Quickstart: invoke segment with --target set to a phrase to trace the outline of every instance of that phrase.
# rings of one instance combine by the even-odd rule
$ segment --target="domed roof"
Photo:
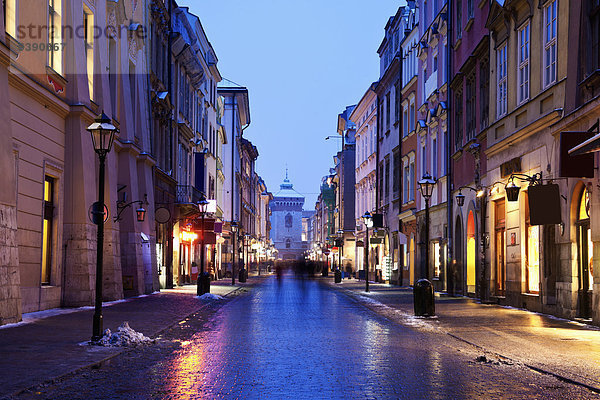
[[[286,177],[283,182],[280,186],[280,191],[275,194],[273,198],[296,198],[304,200],[305,197],[301,194],[295,190],[293,189],[293,185],[289,180],[287,174],[287,169],[286,172]]]

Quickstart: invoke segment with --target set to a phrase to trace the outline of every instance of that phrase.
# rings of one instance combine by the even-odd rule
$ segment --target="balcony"
[[[202,196],[202,192],[194,186],[188,185],[177,185],[176,202],[178,204],[197,204],[200,200]]]

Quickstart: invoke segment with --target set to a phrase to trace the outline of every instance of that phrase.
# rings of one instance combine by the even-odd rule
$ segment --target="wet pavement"
[[[351,297],[330,287],[321,280],[295,278],[288,274],[280,283],[274,276],[266,278],[261,285],[191,316],[160,335],[156,344],[137,349],[119,356],[108,365],[82,372],[23,394],[17,398],[41,398],[190,399],[214,398],[335,399],[379,399],[396,398],[419,399],[540,398],[563,399],[593,398],[595,394],[587,390],[535,372],[525,366],[494,358],[478,359],[481,352],[469,344],[433,330],[420,329],[395,323],[364,306]]]

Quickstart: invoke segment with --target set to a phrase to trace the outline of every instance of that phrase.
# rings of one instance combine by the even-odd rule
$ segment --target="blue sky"
[[[370,84],[378,79],[379,71],[377,49],[383,37],[385,23],[405,1],[394,0],[303,0],[299,1],[281,0],[179,0],[180,6],[189,6],[191,12],[199,16],[208,37],[219,58],[218,66],[222,76],[248,88],[252,122],[244,135],[257,146],[260,154],[256,168],[267,184],[270,191],[276,193],[284,178],[286,165],[289,169],[289,177],[295,189],[306,196],[305,209],[314,209],[321,179],[333,165],[333,156],[341,144],[339,140],[323,140],[326,136],[336,134],[337,115],[347,106],[358,102]]]

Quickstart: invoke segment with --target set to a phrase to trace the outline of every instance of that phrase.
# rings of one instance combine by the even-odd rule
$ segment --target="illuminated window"
[[[474,292],[475,288],[476,276],[476,258],[477,252],[475,234],[475,221],[473,211],[469,211],[467,222],[467,284],[469,292]]]
[[[4,0],[5,29],[7,33],[13,37],[16,37],[17,15],[17,0]]]
[[[526,281],[526,291],[529,293],[539,293],[539,267],[540,263],[539,248],[539,226],[532,226],[530,223],[527,196],[525,196],[525,202],[526,206],[525,210],[526,214],[525,215],[526,219],[525,223],[526,235],[526,267],[525,275]]]
[[[83,16],[84,30],[84,40],[86,55],[86,61],[88,81],[89,93],[90,99],[94,98],[93,94],[94,78],[94,15],[88,8],[84,6]]]
[[[52,235],[53,225],[54,204],[53,200],[54,194],[54,179],[50,177],[46,176],[44,184],[44,204],[43,221],[42,244],[41,276],[41,284],[50,284],[52,259],[53,239]]]
[[[62,0],[49,0],[48,5],[49,30],[48,31],[48,57],[49,65],[52,69],[62,75],[62,56],[63,52],[62,41]]]
[[[436,241],[436,242],[433,243],[433,259],[434,273],[434,277],[439,278],[441,273],[441,268],[440,247],[440,243]]]

